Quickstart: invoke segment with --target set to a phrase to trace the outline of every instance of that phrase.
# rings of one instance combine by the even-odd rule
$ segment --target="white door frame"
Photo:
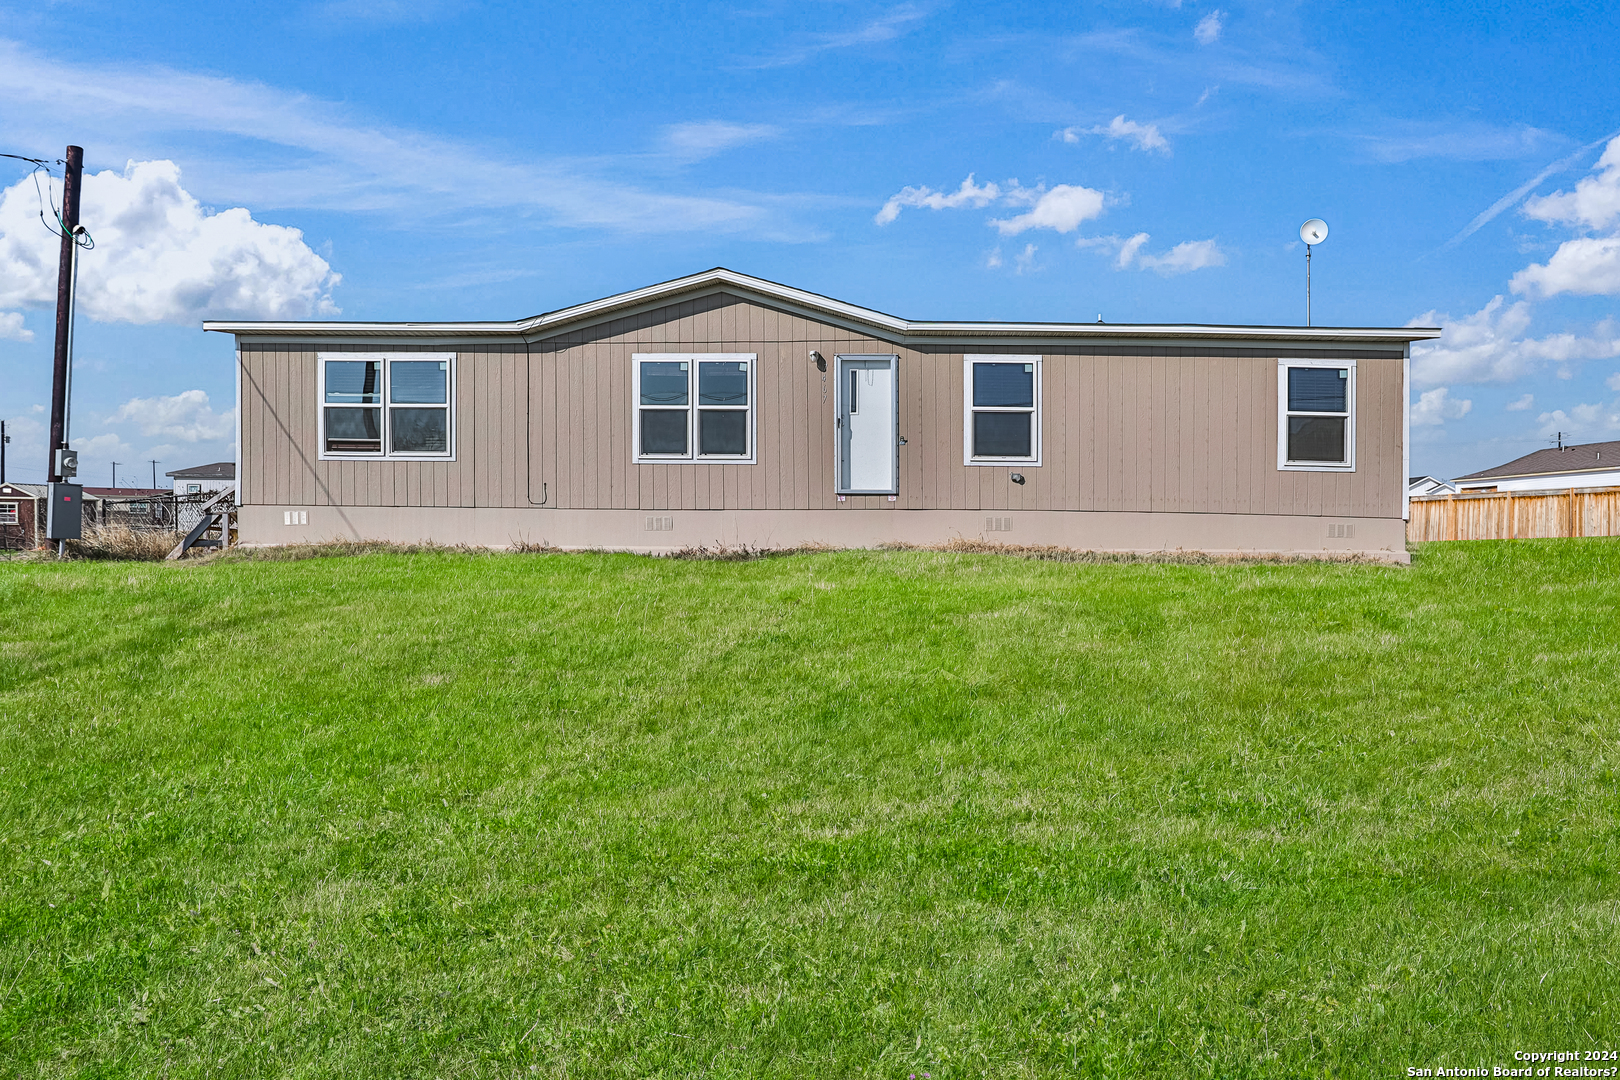
[[[839,354],[834,356],[834,414],[835,420],[833,444],[835,492],[840,495],[898,495],[898,408],[899,396],[898,373],[898,354]],[[844,361],[888,361],[890,375],[891,405],[893,410],[890,452],[891,456],[890,483],[888,487],[877,489],[855,489],[845,485],[844,460],[846,393],[847,378]]]

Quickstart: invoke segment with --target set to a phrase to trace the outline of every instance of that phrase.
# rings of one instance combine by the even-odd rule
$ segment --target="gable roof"
[[[1460,480],[1546,475],[1620,469],[1620,441],[1610,441],[1557,448],[1553,447],[1539,450],[1501,465],[1456,478]],[[1604,459],[1603,454],[1611,455]]]
[[[218,462],[210,464],[167,472],[163,475],[173,478],[182,479],[220,479],[233,480],[235,476],[235,462]]]
[[[247,337],[279,339],[455,338],[541,340],[585,326],[683,300],[723,292],[754,299],[812,318],[890,339],[918,342],[975,338],[1130,339],[1140,344],[1185,339],[1258,340],[1305,343],[1354,342],[1402,346],[1413,340],[1439,338],[1440,328],[1288,327],[1244,325],[941,321],[913,321],[719,267],[696,274],[515,321],[451,322],[205,321],[202,329]]]

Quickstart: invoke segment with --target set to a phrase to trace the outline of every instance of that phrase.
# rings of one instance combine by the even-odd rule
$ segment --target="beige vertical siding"
[[[315,347],[243,344],[243,436],[246,489],[254,503],[402,506],[526,506],[542,504],[563,509],[847,509],[1061,510],[1399,517],[1401,513],[1402,360],[1371,352],[1320,354],[1358,357],[1355,473],[1282,472],[1277,469],[1277,354],[1254,350],[1109,346],[901,347],[737,297],[718,294],[632,315],[530,345],[420,346],[418,350],[458,352],[455,462],[318,461]],[[635,464],[631,459],[630,355],[664,351],[757,353],[757,464]],[[900,495],[894,504],[882,496],[835,499],[832,384],[808,359],[811,349],[823,353],[899,353]],[[963,465],[963,352],[1043,354],[1042,466],[980,467]],[[1023,487],[1010,483],[1013,471],[1028,477]]]
[[[242,441],[247,498],[258,504],[388,506],[527,506],[528,448],[525,444],[528,364],[524,345],[339,346],[265,345],[242,344]],[[316,354],[321,351],[456,352],[456,460],[447,461],[320,460]]]

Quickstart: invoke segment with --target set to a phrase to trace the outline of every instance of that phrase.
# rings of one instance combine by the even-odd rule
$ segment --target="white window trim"
[[[1281,471],[1355,472],[1355,433],[1357,416],[1356,359],[1278,358],[1278,376],[1277,468]],[[1287,459],[1288,399],[1287,374],[1288,368],[1309,368],[1348,369],[1345,459],[1344,463],[1312,462],[1294,462]],[[1342,414],[1301,412],[1293,415],[1337,416]]]
[[[752,353],[633,353],[631,357],[631,390],[630,413],[632,460],[634,464],[757,464],[757,422],[759,407],[757,387],[758,356]],[[699,362],[746,362],[748,366],[747,443],[747,455],[699,455],[698,450],[698,366]],[[687,443],[688,451],[685,455],[643,455],[640,443],[641,430],[640,415],[642,409],[640,386],[641,366],[642,362],[688,362],[689,366]]]
[[[963,367],[964,383],[963,444],[964,464],[968,466],[989,466],[1022,465],[1039,467],[1042,463],[1042,420],[1043,404],[1042,381],[1042,357],[1038,355],[965,354]],[[1033,409],[992,407],[975,408],[973,401],[973,366],[974,362],[1019,363],[1034,363],[1034,388]],[[973,416],[976,411],[991,412],[1031,412],[1032,418],[1031,446],[1034,454],[1027,457],[978,457],[973,454]]]
[[[14,501],[0,502],[0,525],[15,525],[20,524],[19,503]]]
[[[457,440],[457,353],[395,352],[319,352],[317,356],[317,384],[316,403],[319,460],[456,461]],[[380,407],[383,413],[381,432],[382,450],[377,452],[336,452],[326,450],[325,422],[326,416],[325,383],[326,363],[330,360],[380,360],[384,362],[384,392]],[[389,401],[392,375],[388,365],[392,361],[447,361],[447,451],[442,453],[422,453],[392,452],[390,422],[392,406]]]

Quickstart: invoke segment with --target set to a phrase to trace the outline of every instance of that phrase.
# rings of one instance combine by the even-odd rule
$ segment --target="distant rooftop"
[[[1462,476],[1457,480],[1473,480],[1493,478],[1551,475],[1613,469],[1620,470],[1620,440],[1568,446],[1561,449],[1556,447],[1539,450],[1496,467]]]
[[[235,462],[218,462],[211,464],[172,471],[164,474],[169,477],[180,479],[216,479],[235,480]]]

